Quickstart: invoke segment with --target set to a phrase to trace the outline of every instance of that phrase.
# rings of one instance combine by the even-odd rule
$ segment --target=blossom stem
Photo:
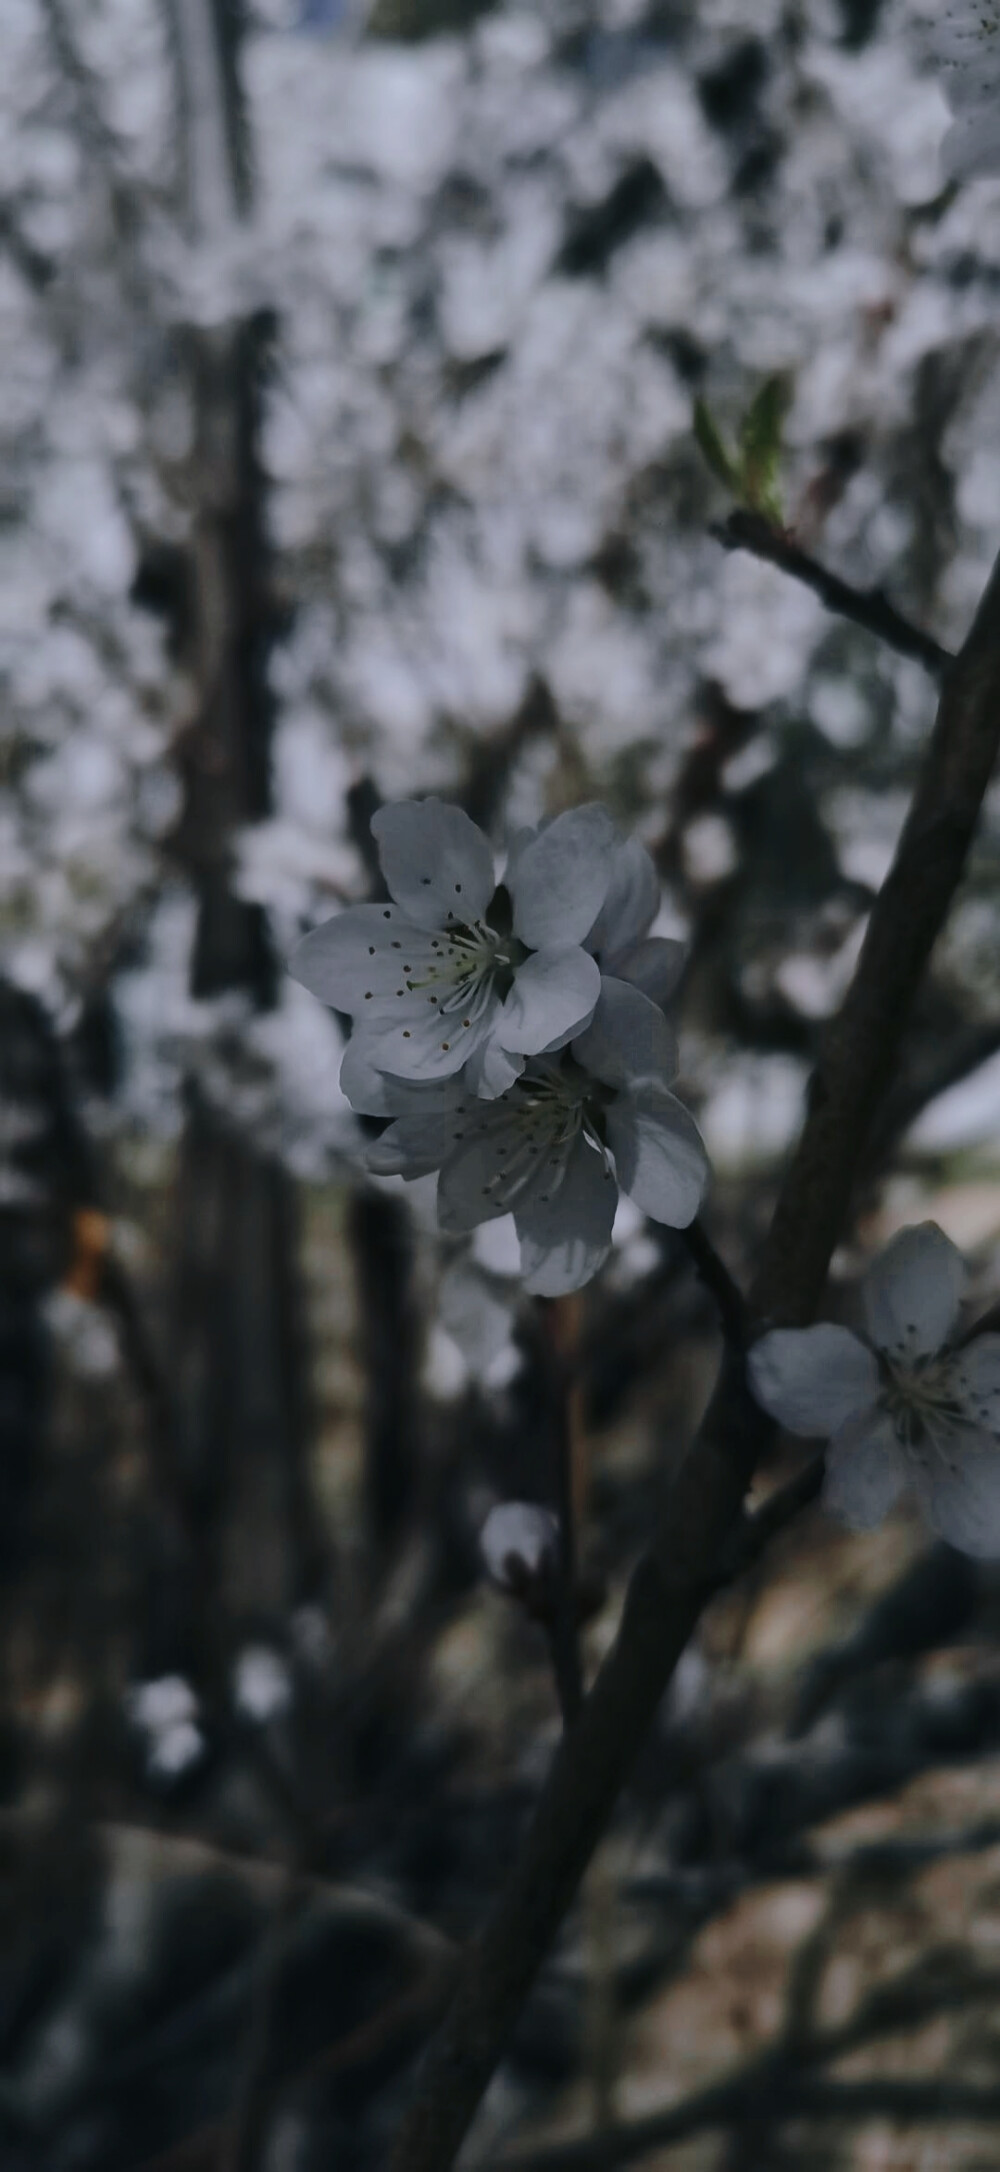
[[[700,1279],[715,1300],[722,1332],[727,1343],[737,1352],[745,1350],[748,1335],[749,1313],[742,1292],[710,1239],[700,1218],[696,1219],[680,1233]]]

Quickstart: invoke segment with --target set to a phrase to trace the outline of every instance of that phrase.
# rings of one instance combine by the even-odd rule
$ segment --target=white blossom
[[[942,158],[948,175],[957,180],[1000,172],[1000,4],[994,0],[940,0],[931,19],[923,28],[922,42],[927,53],[942,69],[942,85],[955,117],[943,143]]]
[[[707,1155],[693,1119],[668,1086],[677,1069],[674,1037],[661,1010],[631,984],[605,976],[592,1024],[557,1056],[533,1060],[505,1094],[490,1101],[386,1080],[377,1082],[378,1112],[396,1117],[368,1156],[378,1173],[417,1177],[439,1168],[438,1219],[446,1232],[463,1233],[490,1219],[512,1212],[521,1246],[521,1268],[527,1290],[552,1297],[581,1287],[596,1273],[609,1252],[620,1186],[651,1217],[672,1227],[687,1227],[697,1212],[709,1177]]]
[[[960,1253],[932,1222],[902,1231],[871,1266],[863,1284],[866,1336],[832,1324],[769,1332],[756,1343],[749,1358],[750,1381],[758,1402],[790,1432],[830,1436],[823,1501],[853,1529],[871,1528],[881,1521],[904,1488],[913,1489],[931,1529],[962,1551],[987,1557],[1000,1555],[1000,1334],[984,1333],[956,1343],[956,1321],[965,1279]]]
[[[288,1668],[278,1653],[267,1645],[252,1645],[244,1648],[236,1660],[233,1670],[233,1696],[237,1709],[250,1720],[263,1724],[284,1714],[292,1702],[292,1686]]]
[[[502,888],[496,886],[492,851],[484,835],[462,810],[435,799],[379,809],[371,824],[392,903],[353,906],[312,932],[294,953],[291,970],[315,996],[356,1019],[357,1060],[404,1079],[439,1080],[465,1069],[470,1087],[487,1098],[501,1092],[519,1075],[528,1056],[560,1047],[592,1018],[600,987],[600,969],[582,945],[604,900],[612,865],[615,837],[607,811],[596,804],[568,811],[540,830],[522,833],[512,844]]]

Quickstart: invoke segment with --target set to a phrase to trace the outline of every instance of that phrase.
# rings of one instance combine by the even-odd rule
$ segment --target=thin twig
[[[738,1516],[769,1426],[747,1395],[742,1365],[726,1352],[717,1389],[697,1439],[681,1462],[665,1497],[654,1541],[632,1575],[618,1633],[574,1727],[564,1735],[519,1858],[462,1970],[454,2003],[430,2051],[392,2159],[393,2172],[448,2172],[506,2044],[531,1984],[561,1924],[703,1606],[717,1586],[717,1563]],[[954,898],[1000,743],[1000,563],[998,559],[963,649],[946,676],[935,724],[893,865],[871,912],[865,942],[841,1012],[829,1031],[812,1085],[803,1135],[783,1184],[751,1302],[756,1317],[795,1325],[810,1317],[821,1296],[830,1258],[850,1209],[852,1189],[873,1117],[886,1089],[921,980]]]
[[[728,551],[742,549],[777,567],[808,587],[831,612],[866,628],[898,653],[918,661],[934,679],[941,681],[954,659],[951,653],[901,615],[880,589],[860,590],[818,563],[794,541],[793,537],[758,513],[738,508],[722,523],[714,524],[709,533]]]
[[[722,1332],[726,1340],[735,1351],[742,1351],[746,1345],[749,1322],[749,1313],[743,1293],[713,1245],[700,1218],[696,1219],[680,1233],[698,1274],[715,1301]]]
[[[980,2089],[948,2078],[912,2083],[879,2078],[844,2084],[809,2071],[903,2029],[918,2026],[938,2013],[981,2003],[989,2010],[999,1985],[995,1972],[928,1980],[923,1968],[899,1982],[877,1989],[844,2024],[803,2038],[782,2039],[726,2079],[697,2090],[680,2102],[604,2132],[517,2153],[505,2159],[504,2172],[605,2172],[693,2134],[761,2118],[774,2123],[795,2117],[851,2121],[881,2115],[899,2119],[954,2118],[993,2119],[1000,2111],[1000,2088]]]

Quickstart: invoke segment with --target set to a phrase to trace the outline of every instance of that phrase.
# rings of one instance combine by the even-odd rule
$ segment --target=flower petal
[[[494,1011],[487,1011],[479,1018],[472,1017],[468,1024],[453,1014],[445,1019],[434,1010],[426,1010],[416,996],[401,1003],[390,1015],[372,1016],[370,1010],[356,1028],[360,1061],[362,1057],[376,1068],[413,1081],[447,1078],[458,1072],[476,1049],[489,1035]]]
[[[967,1276],[960,1252],[934,1223],[926,1222],[900,1231],[870,1267],[863,1282],[863,1299],[870,1338],[875,1347],[902,1361],[933,1354],[944,1346],[955,1320]]]
[[[641,990],[652,1002],[665,1006],[675,995],[682,976],[688,953],[688,945],[670,938],[647,937],[612,960],[616,976]]]
[[[391,1117],[393,1111],[388,1094],[388,1079],[370,1061],[363,1044],[363,1037],[355,1033],[348,1042],[341,1065],[340,1076],[341,1089],[356,1112],[377,1117]]]
[[[606,893],[616,839],[608,810],[595,803],[563,813],[516,852],[512,850],[507,879],[513,903],[513,933],[532,949],[580,944],[594,923]]]
[[[572,1044],[572,1055],[586,1070],[606,1084],[619,1088],[649,1078],[664,1084],[676,1074],[677,1060],[676,1038],[662,1011],[642,992],[625,981],[606,975],[601,977],[600,994],[591,1024]]]
[[[289,973],[314,995],[333,1008],[354,1015],[393,1007],[409,976],[437,971],[437,955],[431,949],[426,931],[407,920],[395,905],[361,905],[345,909],[313,931],[298,944],[289,962]]]
[[[441,1326],[457,1345],[470,1370],[482,1377],[491,1363],[509,1343],[515,1318],[516,1291],[509,1292],[487,1278],[473,1263],[466,1248],[463,1256],[448,1269],[441,1279],[438,1296],[438,1314]]]
[[[906,1482],[906,1465],[890,1419],[873,1408],[840,1424],[828,1448],[822,1499],[827,1510],[854,1530],[872,1529],[880,1523],[893,1506]]]
[[[367,1166],[374,1174],[398,1174],[409,1180],[426,1175],[439,1168],[453,1146],[455,1118],[437,1112],[403,1117],[392,1123],[368,1149],[365,1157]]]
[[[1000,1449],[992,1436],[963,1429],[960,1442],[956,1436],[946,1456],[933,1455],[914,1470],[914,1482],[923,1511],[933,1531],[959,1550],[980,1558],[1000,1558]]]
[[[565,1172],[567,1149],[554,1149],[546,1138],[529,1142],[521,1113],[512,1111],[505,1102],[477,1101],[464,1106],[457,1136],[443,1167],[438,1189],[438,1215],[441,1228],[449,1233],[462,1233],[507,1212],[521,1200],[557,1189]]]
[[[615,1157],[619,1185],[646,1214],[670,1227],[685,1228],[695,1218],[711,1174],[706,1151],[694,1120],[673,1094],[651,1082],[644,1082],[617,1100],[607,1114],[608,1140]]]
[[[515,1209],[515,1222],[521,1241],[521,1261],[527,1290],[551,1298],[581,1288],[597,1272],[610,1250],[612,1229],[618,1197],[617,1186],[604,1157],[579,1134],[572,1147],[563,1179],[556,1193],[547,1200],[535,1199]]]
[[[610,878],[603,905],[586,939],[586,946],[606,969],[622,952],[636,944],[644,937],[660,906],[660,883],[654,863],[645,848],[634,838],[617,845],[612,858]]]
[[[764,1335],[754,1345],[748,1357],[748,1374],[754,1397],[787,1431],[807,1437],[831,1435],[859,1414],[874,1409],[880,1384],[877,1360],[865,1344],[848,1329],[828,1322],[801,1329],[776,1329]]]
[[[949,1387],[970,1423],[996,1435],[1000,1435],[1000,1333],[983,1333],[956,1351],[947,1368]]]
[[[496,1024],[495,1035],[501,1046],[526,1055],[550,1049],[561,1038],[569,1038],[575,1029],[585,1025],[592,1015],[601,990],[601,976],[596,961],[580,947],[560,950],[544,948],[529,955],[515,971],[513,984]]]
[[[486,838],[463,810],[434,797],[423,801],[384,806],[372,818],[371,829],[378,846],[380,863],[391,895],[416,924],[426,929],[443,929],[449,922],[468,923],[483,916],[495,889],[493,854]]]
[[[485,1099],[493,1099],[505,1093],[521,1074],[524,1068],[525,1057],[513,1055],[503,1048],[495,1036],[482,1043],[469,1059],[464,1075],[469,1094]]]

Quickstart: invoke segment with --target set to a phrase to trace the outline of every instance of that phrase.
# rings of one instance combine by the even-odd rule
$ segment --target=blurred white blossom
[[[947,172],[957,180],[1000,172],[1000,7],[995,0],[940,0],[923,28],[922,43],[940,71],[940,80],[955,117],[942,146],[942,157]]]
[[[557,1555],[559,1530],[557,1519],[550,1511],[531,1503],[509,1501],[494,1506],[480,1532],[480,1549],[489,1578],[502,1590],[516,1593],[524,1590],[553,1567]]]

